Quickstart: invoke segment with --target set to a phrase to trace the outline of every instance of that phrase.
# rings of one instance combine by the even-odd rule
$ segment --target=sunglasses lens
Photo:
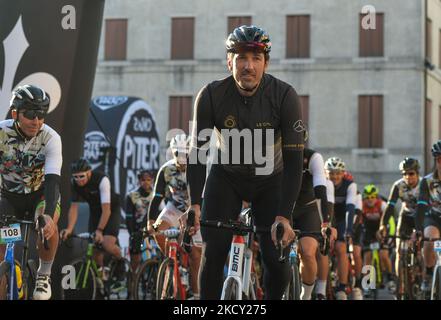
[[[85,175],[76,175],[78,176],[74,176],[72,177],[76,180],[80,180],[85,178]]]
[[[25,117],[30,120],[36,119],[34,118],[37,117],[38,117],[39,120],[42,120],[45,116],[46,113],[44,111],[32,110],[27,110],[23,112],[24,117]]]

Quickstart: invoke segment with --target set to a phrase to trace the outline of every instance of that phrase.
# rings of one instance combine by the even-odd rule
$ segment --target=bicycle
[[[327,231],[327,236],[328,237],[324,238],[321,232],[303,232],[299,230],[295,229],[295,238],[290,247],[289,259],[290,269],[290,280],[288,284],[284,294],[281,300],[300,300],[300,296],[302,284],[301,285],[300,264],[300,259],[298,259],[298,255],[297,250],[299,246],[299,241],[301,236],[319,236],[320,240],[320,250],[323,255],[328,255],[330,246],[329,239],[331,232],[330,228]],[[277,240],[279,244],[283,235],[283,225],[278,224],[277,229]],[[284,254],[284,250],[280,244],[279,245],[280,254],[279,258],[279,262],[283,262],[286,260],[286,256]]]
[[[270,229],[266,227],[257,227],[253,225],[253,218],[251,215],[251,209],[247,208],[241,212],[238,221],[231,220],[227,223],[216,221],[205,220],[200,222],[201,226],[224,229],[233,231],[233,238],[230,252],[228,272],[222,290],[221,300],[257,300],[259,291],[257,275],[253,270],[253,257],[252,246],[254,238],[253,235],[257,232],[270,232]]]
[[[13,216],[3,216],[0,221],[0,237],[6,244],[5,260],[0,263],[0,288],[4,285],[4,291],[0,290],[0,300],[19,300],[29,300],[29,295],[36,280],[37,262],[34,260],[28,260],[29,240],[31,230],[31,226],[36,226],[34,221],[23,220],[17,219]],[[21,226],[24,226],[24,237],[23,241],[24,245],[20,261],[17,261],[14,256],[15,243],[21,241]],[[37,217],[38,225],[38,234],[46,250],[48,250],[48,243],[43,234],[43,229],[45,225],[44,217],[41,215]],[[23,272],[23,265],[25,267]]]
[[[134,300],[156,300],[156,286],[159,267],[162,260],[162,255],[154,239],[148,234],[147,230],[144,229],[139,231],[145,239],[141,252],[145,258],[135,275],[133,285],[133,294]]]
[[[430,298],[430,300],[441,300],[441,238],[423,238],[423,241],[429,241],[434,242],[434,250],[436,254],[437,258],[436,264],[434,269],[432,283]]]
[[[382,280],[381,265],[379,254],[380,246],[380,242],[376,241],[369,244],[370,251],[372,252],[372,264],[374,267],[374,272],[370,274],[370,283],[375,282],[375,284],[372,289],[371,287],[371,291],[373,294],[373,299],[377,301],[378,295],[378,289],[382,284],[383,278]]]
[[[168,248],[168,253],[167,255],[160,265],[158,272],[156,287],[156,300],[186,300],[189,295],[189,277],[188,270],[189,266],[188,261],[188,255],[177,242],[181,232],[176,228],[170,228],[170,229],[159,231],[156,233],[166,236]]]
[[[178,239],[181,233],[177,228],[170,228],[166,230],[156,231],[157,234],[165,235],[166,239],[167,255],[160,265],[158,272],[156,291],[156,298],[159,300],[169,299],[178,300],[186,300],[191,294],[189,276],[189,255],[191,252],[191,241],[192,237],[189,233],[191,227],[194,226],[195,214],[193,210],[190,210],[183,236],[182,246],[179,244]]]
[[[76,235],[71,235],[70,238],[76,238],[89,241],[88,243],[85,257],[73,260],[70,264],[75,269],[75,284],[74,288],[61,289],[61,300],[94,300],[98,298],[110,299],[114,298],[119,299],[130,299],[131,291],[131,280],[132,272],[130,264],[126,259],[117,260],[112,257],[108,267],[104,267],[100,271],[93,257],[93,253],[95,249],[101,249],[101,247],[94,242],[95,235],[90,233],[83,233]]]
[[[422,299],[422,293],[420,285],[423,279],[422,273],[423,269],[422,259],[420,254],[420,243],[416,241],[413,241],[412,237],[408,236],[393,236],[392,238],[400,240],[400,244],[398,249],[400,253],[400,259],[398,267],[398,272],[396,294],[397,300],[418,300]]]

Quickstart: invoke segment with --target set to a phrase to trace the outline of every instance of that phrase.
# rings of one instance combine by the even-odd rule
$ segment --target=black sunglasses
[[[30,120],[34,120],[36,116],[39,120],[40,120],[44,119],[46,115],[46,112],[41,110],[26,110],[22,112],[21,112],[25,118],[29,119]]]

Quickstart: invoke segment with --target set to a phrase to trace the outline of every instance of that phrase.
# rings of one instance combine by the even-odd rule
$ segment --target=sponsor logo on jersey
[[[235,128],[236,126],[236,121],[234,116],[230,115],[228,115],[225,120],[224,123],[225,127],[228,128]]]

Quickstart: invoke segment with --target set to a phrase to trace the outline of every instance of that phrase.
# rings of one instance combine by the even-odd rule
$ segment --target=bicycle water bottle
[[[23,288],[22,273],[21,268],[17,265],[15,265],[16,279],[16,283],[19,294],[19,299],[23,299],[24,295]]]

